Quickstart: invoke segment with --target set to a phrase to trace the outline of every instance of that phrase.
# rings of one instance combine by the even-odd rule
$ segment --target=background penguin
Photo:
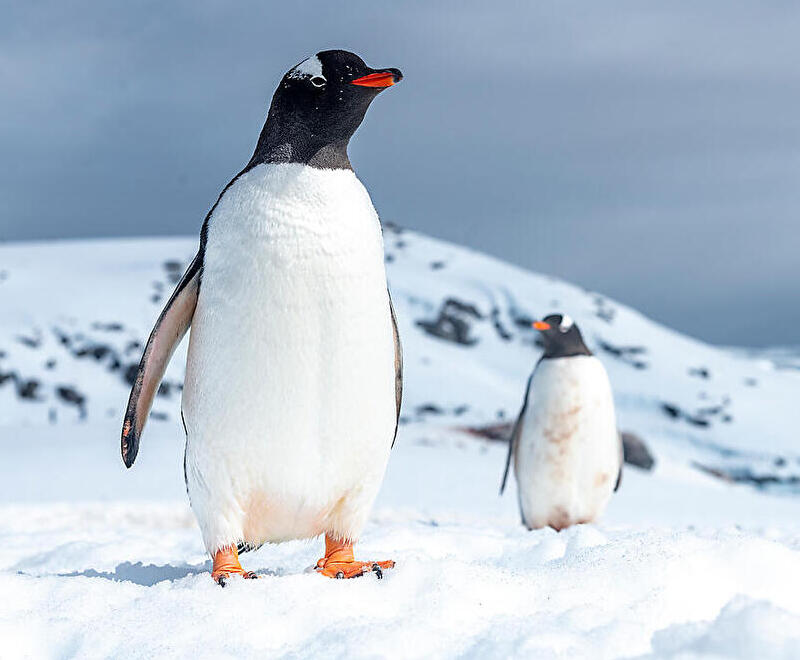
[[[543,338],[545,350],[529,379],[522,408],[513,429],[500,493],[504,490],[512,457],[518,486],[518,495],[522,521],[530,529],[549,526],[559,530],[571,525],[595,520],[605,508],[613,491],[619,487],[623,462],[622,445],[617,429],[612,391],[604,366],[586,346],[579,330],[570,317],[555,314],[533,324]]]
[[[352,577],[394,566],[393,562],[356,562],[352,552],[381,483],[397,429],[402,387],[401,349],[386,280],[381,228],[368,193],[353,172],[347,153],[348,142],[378,93],[402,79],[399,69],[371,69],[354,53],[334,49],[318,53],[289,70],[276,90],[254,154],[248,164],[224,189],[203,223],[199,251],[164,309],[148,341],[131,394],[122,432],[122,457],[129,468],[134,462],[143,428],[164,370],[177,344],[192,324],[182,406],[187,439],[184,466],[188,495],[213,562],[212,576],[222,584],[231,573],[254,577],[240,567],[237,549],[325,534],[326,550],[316,569],[328,577]]]

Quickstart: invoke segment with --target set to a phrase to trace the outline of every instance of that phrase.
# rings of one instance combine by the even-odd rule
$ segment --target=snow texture
[[[414,233],[389,227],[384,231],[388,275],[404,342],[406,370],[403,422],[378,499],[356,550],[360,558],[398,560],[384,578],[333,581],[305,571],[321,555],[321,541],[269,545],[242,557],[244,567],[262,575],[256,582],[233,579],[224,591],[212,583],[199,529],[186,501],[182,470],[184,440],[178,412],[186,346],[173,359],[134,467],[128,472],[119,458],[119,431],[131,370],[161,306],[197,247],[194,239],[93,241],[0,246],[0,603],[0,658],[302,657],[507,658],[796,658],[800,652],[800,499],[797,495],[800,362],[792,351],[757,353],[714,348],[665,329],[607,298]],[[528,532],[519,522],[514,481],[503,499],[497,496],[506,446],[485,437],[517,415],[527,377],[540,353],[530,321],[568,310],[609,373],[621,428],[642,437],[657,459],[651,472],[630,468],[598,524]]]
[[[300,78],[307,77],[311,78],[318,77],[325,80],[322,70],[322,64],[318,57],[315,55],[308,58],[291,69],[288,74],[289,78]]]

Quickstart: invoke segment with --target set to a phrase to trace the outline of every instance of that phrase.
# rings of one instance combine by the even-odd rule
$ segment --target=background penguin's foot
[[[325,556],[318,561],[315,570],[327,577],[341,579],[359,577],[367,573],[374,572],[380,580],[383,576],[383,570],[392,568],[396,565],[394,561],[367,562],[355,561],[353,553],[353,542],[335,540],[326,534],[326,549]]]
[[[256,579],[258,576],[254,573],[243,569],[239,563],[237,550],[235,546],[231,546],[217,551],[213,557],[212,578],[222,587],[224,587],[227,579],[234,575],[239,575],[246,579]]]

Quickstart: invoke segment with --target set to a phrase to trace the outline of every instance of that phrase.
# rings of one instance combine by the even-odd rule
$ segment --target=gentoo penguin
[[[242,569],[237,553],[267,543],[325,535],[325,554],[315,569],[327,577],[348,578],[393,567],[394,562],[356,562],[353,551],[381,483],[397,430],[402,388],[402,356],[394,312],[387,288],[381,228],[369,195],[353,171],[347,152],[349,141],[376,95],[403,78],[398,68],[371,69],[355,53],[329,49],[307,59],[289,70],[278,85],[252,158],[224,189],[204,221],[198,252],[160,316],[145,348],[124,420],[121,445],[125,466],[132,466],[152,402],[172,352],[191,325],[182,407],[186,438],[184,474],[190,502],[213,562],[212,577],[223,585],[229,575],[256,576]]]
[[[602,513],[621,480],[622,460],[622,443],[617,429],[612,392],[607,374],[602,364],[588,349],[577,326],[568,315],[554,314],[532,324],[541,334],[544,344],[544,352],[529,378],[522,407],[511,434],[507,459],[500,492],[504,490],[512,457],[518,488],[518,497],[522,521],[530,530],[547,526],[560,530],[571,525],[593,521]]]

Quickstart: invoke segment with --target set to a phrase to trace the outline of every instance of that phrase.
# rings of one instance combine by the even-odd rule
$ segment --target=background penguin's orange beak
[[[550,324],[547,323],[542,321],[537,321],[532,324],[532,327],[538,330],[542,331],[547,330],[551,328]]]
[[[395,69],[390,71],[381,71],[369,74],[353,80],[351,84],[360,86],[382,88],[394,85],[402,79],[402,74]]]

